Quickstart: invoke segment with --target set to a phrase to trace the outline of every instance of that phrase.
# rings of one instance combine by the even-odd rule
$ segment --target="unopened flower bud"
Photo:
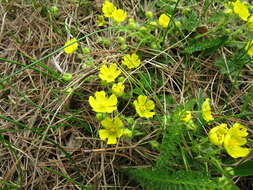
[[[135,124],[134,123],[134,119],[131,117],[129,118],[127,118],[127,122],[131,125]]]
[[[73,93],[73,89],[71,88],[69,88],[65,90],[64,93],[68,95],[72,94]]]
[[[175,21],[175,23],[176,27],[181,28],[182,25],[180,21]]]
[[[83,54],[89,54],[90,53],[90,49],[86,47],[82,49]]]
[[[100,121],[103,120],[104,117],[102,113],[97,113],[96,115],[96,119]]]
[[[72,80],[73,77],[71,73],[65,73],[61,75],[61,78],[66,81],[68,81]]]
[[[142,32],[147,32],[147,28],[145,26],[141,26],[139,30]]]
[[[149,23],[151,26],[156,27],[158,26],[157,22],[153,21]]]
[[[57,16],[59,12],[57,11],[59,11],[58,7],[54,6],[50,7],[52,8],[49,8],[50,13],[54,16]]]
[[[156,140],[152,140],[154,141],[150,141],[150,144],[153,149],[158,150],[160,145]]]
[[[120,47],[120,50],[125,50],[129,47],[125,44],[122,44]]]
[[[126,40],[124,40],[126,39],[122,37],[118,37],[117,40],[118,43],[120,44],[124,44]]]
[[[153,12],[151,11],[147,11],[145,14],[146,17],[150,19],[153,17]]]

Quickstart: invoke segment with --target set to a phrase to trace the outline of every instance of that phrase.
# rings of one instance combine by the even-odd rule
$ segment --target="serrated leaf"
[[[192,53],[209,49],[213,48],[211,49],[213,50],[218,49],[220,47],[228,40],[228,36],[221,36],[223,37],[211,38],[210,38],[202,40],[198,39],[199,40],[193,40],[189,46],[185,48],[184,52],[189,54],[193,54]]]

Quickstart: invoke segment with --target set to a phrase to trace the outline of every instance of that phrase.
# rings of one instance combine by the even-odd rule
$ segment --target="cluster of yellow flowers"
[[[247,142],[246,136],[248,135],[247,130],[247,128],[239,123],[235,123],[231,128],[227,129],[227,124],[223,123],[211,129],[209,133],[209,138],[211,143],[218,146],[223,146],[229,155],[234,158],[243,157],[247,156],[249,154],[250,150],[249,148],[241,147],[242,146],[246,144]]]
[[[253,17],[251,14],[250,16],[249,5],[247,2],[241,2],[241,0],[236,0],[235,2],[231,2],[225,5],[226,9],[225,8],[225,13],[229,14],[233,12],[234,13],[239,16],[242,20],[247,22],[247,25],[250,31],[253,31]],[[253,55],[253,40],[252,40],[248,42],[245,48],[246,52],[247,50],[248,55]]]
[[[229,155],[234,158],[243,157],[247,156],[250,152],[248,148],[244,148],[240,146],[247,144],[247,141],[245,137],[248,135],[246,127],[238,123],[236,123],[229,129],[227,128],[227,124],[223,123],[213,128],[209,131],[209,139],[212,144],[219,146],[223,146]],[[209,125],[211,120],[212,122],[214,119],[211,113],[210,99],[208,98],[203,102],[202,107],[202,116],[204,120],[208,122]]]
[[[105,17],[109,18],[118,23],[120,23],[124,21],[125,21],[126,17],[127,17],[127,13],[122,9],[117,9],[115,5],[108,0],[107,0],[103,3],[102,10],[102,11]],[[101,23],[102,18],[100,17],[98,20],[100,19],[100,26],[103,21]]]
[[[123,9],[117,9],[117,7],[112,3],[108,0],[105,0],[102,6],[102,11],[104,16],[100,15],[97,19],[98,26],[103,26],[105,21],[104,18],[105,17],[109,18],[118,23],[124,22],[126,20],[127,14]],[[167,28],[171,20],[171,15],[161,14],[158,20],[159,25],[164,28]],[[150,18],[154,15],[153,14],[152,12],[147,12],[146,16]],[[135,23],[133,21],[133,19],[129,19],[129,23],[133,25],[135,25]],[[156,20],[155,22],[150,22],[151,25],[156,26],[157,26]]]
[[[98,73],[99,78],[107,84],[113,83],[111,90],[113,95],[108,96],[105,91],[97,91],[94,96],[89,96],[89,103],[92,108],[94,112],[108,114],[117,111],[118,98],[124,95],[125,86],[122,82],[114,83],[116,79],[120,76],[121,72],[116,63],[110,64],[108,67],[104,62],[99,71],[99,75]],[[107,144],[114,144],[117,142],[117,138],[119,138],[124,135],[130,135],[131,131],[127,128],[123,128],[124,124],[118,116],[112,119],[108,116],[101,121],[101,126],[102,125],[104,129],[100,129],[98,133],[99,133],[99,137],[103,140],[107,140]],[[141,117],[146,118],[151,118],[156,112],[152,111],[155,107],[154,101],[146,99],[148,96],[140,95],[133,103],[137,114]],[[134,54],[127,54],[123,56],[122,61],[122,65],[126,65],[130,69],[138,67],[142,63],[137,54],[133,53]]]

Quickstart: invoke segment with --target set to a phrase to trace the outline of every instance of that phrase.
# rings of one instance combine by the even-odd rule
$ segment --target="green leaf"
[[[221,36],[223,37],[211,38],[205,39],[203,40],[199,39],[195,39],[191,41],[189,46],[185,48],[184,52],[188,54],[192,54],[192,53],[209,49],[209,50],[211,49],[213,51],[217,49],[223,45],[228,39],[228,36]]]
[[[242,164],[237,167],[234,168],[234,175],[237,176],[253,176],[253,160],[250,160]]]
[[[182,20],[182,29],[184,30],[191,31],[196,29],[199,24],[199,22],[198,13],[197,13],[194,11],[190,11]]]
[[[184,189],[191,190],[205,190],[203,189],[213,190],[220,189],[220,187],[217,182],[216,180],[209,179],[206,175],[199,172],[193,171],[186,171],[182,170],[174,172],[169,172],[161,170],[149,169],[133,169],[128,171],[130,175],[129,175],[132,179],[136,181],[137,180],[140,184],[140,185],[146,189],[155,190],[170,190],[174,189],[181,190],[179,189],[186,190]]]

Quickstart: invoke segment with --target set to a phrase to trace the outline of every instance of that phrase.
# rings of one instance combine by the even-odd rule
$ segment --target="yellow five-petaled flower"
[[[165,15],[167,14],[164,14],[160,15],[160,16],[158,20],[160,26],[164,28],[167,28],[169,24],[171,19],[170,20],[170,16]]]
[[[118,97],[123,95],[124,93],[125,86],[124,85],[122,82],[120,82],[116,84],[113,84],[112,89],[112,93],[116,95]]]
[[[119,138],[123,135],[128,135],[131,133],[130,130],[122,128],[124,124],[123,123],[120,119],[121,118],[116,117],[112,120],[111,118],[107,117],[105,119],[101,121],[101,125],[105,128],[99,130],[99,135],[100,139],[105,140],[107,139],[107,144],[116,144],[117,140],[117,138]]]
[[[125,21],[127,14],[124,10],[120,9],[115,10],[112,14],[112,16],[113,20],[117,22],[118,23]]]
[[[149,118],[153,117],[154,114],[155,116],[155,112],[151,111],[155,108],[155,105],[153,101],[151,100],[147,100],[147,96],[141,95],[139,95],[137,100],[136,100],[133,102],[135,109],[137,113],[140,117]]]
[[[106,65],[102,65],[100,69],[99,78],[107,82],[107,83],[114,82],[117,77],[121,74],[121,71],[117,69],[117,65],[115,64],[111,64],[108,68]]]
[[[209,139],[212,144],[219,146],[224,146],[225,149],[228,154],[233,158],[244,157],[248,155],[250,151],[249,148],[241,147],[242,146],[246,144],[247,142],[246,136],[248,135],[247,130],[247,128],[239,123],[235,123],[230,129],[227,128],[227,124],[223,123],[213,128],[209,131]]]
[[[89,103],[93,110],[93,111],[97,112],[106,113],[111,113],[117,109],[117,98],[114,94],[112,95],[108,98],[106,95],[105,91],[97,91],[95,94],[95,98],[91,96],[89,98]]]
[[[64,48],[65,53],[70,54],[71,54],[78,49],[78,43],[76,38],[74,38],[72,39],[67,41],[64,46],[68,46]]]
[[[106,0],[103,4],[102,9],[103,14],[104,12],[104,16],[109,18],[112,17],[113,12],[117,9],[114,5],[113,3],[112,3],[108,0]]]
[[[98,15],[97,20],[96,21],[98,26],[103,26],[105,24],[105,20],[103,15]]]
[[[122,64],[127,66],[129,69],[136,68],[141,64],[141,59],[140,61],[139,56],[134,53],[133,54],[129,55],[131,54],[127,54],[123,56]]]

